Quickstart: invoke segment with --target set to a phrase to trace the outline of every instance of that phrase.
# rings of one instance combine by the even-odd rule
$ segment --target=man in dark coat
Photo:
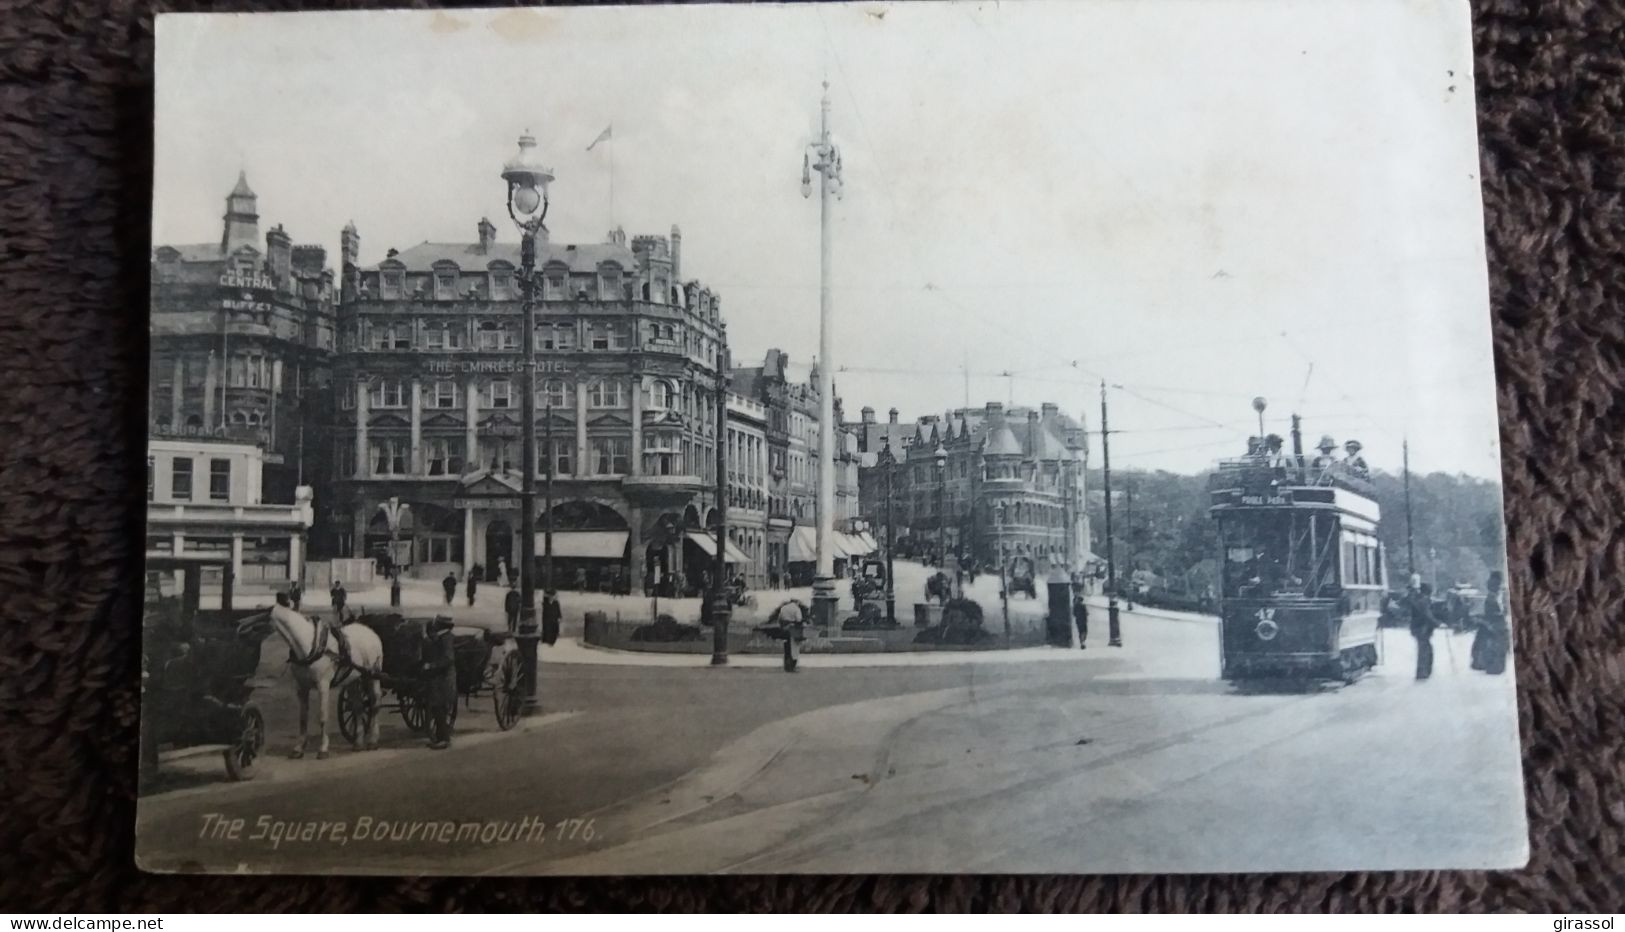
[[[1504,672],[1510,637],[1507,621],[1506,598],[1502,574],[1496,570],[1488,577],[1482,616],[1471,648],[1472,668],[1494,675]]]
[[[451,605],[455,597],[457,586],[457,579],[454,572],[448,572],[447,576],[443,579],[443,587],[445,598],[445,604]]]
[[[1407,594],[1407,607],[1410,616],[1409,623],[1410,630],[1417,643],[1417,660],[1416,679],[1420,681],[1430,678],[1434,659],[1431,639],[1437,623],[1432,604],[1432,586],[1427,583],[1422,583]]]
[[[518,628],[522,600],[520,592],[516,589],[510,589],[504,599],[504,608],[510,632],[515,632]]]
[[[300,610],[300,606],[302,599],[303,590],[302,585],[298,580],[294,580],[290,585],[288,592],[288,598],[292,607],[296,612]]]
[[[1082,592],[1078,591],[1073,597],[1072,610],[1073,618],[1078,634],[1080,649],[1085,649],[1088,629],[1088,610]]]
[[[550,589],[545,592],[542,610],[542,641],[550,646],[555,644],[560,633],[562,618],[562,608],[556,592]]]
[[[439,616],[427,626],[422,652],[422,665],[420,674],[423,679],[422,699],[429,722],[429,748],[444,749],[450,746],[457,693],[453,623],[446,616]]]
[[[331,588],[330,593],[331,602],[335,613],[336,618],[341,616],[347,600],[347,594],[341,580],[335,580]]]
[[[478,584],[477,573],[470,573],[467,578],[466,583],[466,593],[468,605],[472,607],[475,603]]]

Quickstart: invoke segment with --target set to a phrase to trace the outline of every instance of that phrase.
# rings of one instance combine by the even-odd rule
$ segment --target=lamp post
[[[1260,451],[1262,451],[1265,438],[1264,423],[1264,413],[1267,407],[1267,401],[1263,396],[1255,397],[1252,401],[1252,406],[1258,416],[1259,424],[1259,428],[1258,439],[1260,447]]]
[[[821,127],[818,141],[806,145],[801,183],[803,197],[810,197],[812,192],[811,174],[816,171],[819,175],[820,209],[820,345],[818,361],[818,386],[820,406],[816,522],[816,555],[812,610],[817,627],[826,628],[833,624],[837,600],[833,575],[834,468],[835,459],[833,377],[834,370],[831,280],[832,234],[830,211],[831,196],[838,198],[842,195],[842,162],[838,148],[832,143],[829,130],[830,99],[826,80],[821,101]]]
[[[521,607],[517,638],[521,653],[521,674],[525,714],[538,712],[538,644],[540,639],[535,612],[535,512],[537,460],[535,412],[536,369],[535,338],[536,234],[546,232],[545,219],[548,208],[547,189],[554,177],[551,169],[542,165],[537,155],[535,138],[527,132],[519,137],[517,154],[504,165],[501,174],[507,187],[507,211],[521,233],[521,274],[524,347],[522,418],[524,422],[523,451],[521,554]]]
[[[729,385],[729,355],[726,345],[725,324],[722,333],[723,348],[718,360],[717,374],[716,421],[718,426],[716,448],[715,493],[718,522],[716,529],[716,551],[711,583],[711,618],[713,629],[713,651],[711,662],[713,666],[727,665],[728,661],[728,647],[727,642],[731,608],[724,580],[726,569],[727,518],[726,449],[727,397]]]
[[[893,557],[894,551],[893,497],[894,491],[894,474],[897,460],[890,449],[889,437],[877,459],[877,463],[883,471],[885,486],[885,508],[886,536],[885,541],[886,569],[885,588],[886,618],[888,625],[896,625]]]
[[[410,511],[410,505],[401,503],[398,497],[392,496],[388,501],[380,504],[379,509],[384,512],[390,533],[389,563],[391,580],[390,593],[390,607],[399,607],[401,603],[401,592],[399,580],[398,555],[398,536],[402,521]]]
[[[946,541],[945,537],[946,525],[945,496],[947,452],[940,442],[934,453],[934,457],[937,483],[937,508],[939,520],[938,535],[938,553],[939,567],[946,568]]]

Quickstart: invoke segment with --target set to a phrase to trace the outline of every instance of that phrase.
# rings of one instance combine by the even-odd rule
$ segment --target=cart
[[[250,701],[251,681],[260,661],[260,637],[239,632],[231,602],[231,562],[229,556],[146,554],[148,576],[143,616],[141,766],[147,776],[156,774],[160,749],[219,749],[227,777],[233,781],[251,779],[265,742],[265,724],[260,710]],[[199,610],[202,573],[211,567],[222,570],[222,607],[217,610]],[[165,573],[178,573],[182,579],[177,596],[163,596],[161,579]]]
[[[426,735],[430,724],[428,708],[423,696],[429,682],[421,674],[423,646],[431,619],[408,619],[396,614],[361,616],[358,620],[378,633],[384,649],[381,706],[373,710],[365,680],[355,676],[340,689],[337,705],[339,733],[353,743],[363,734],[370,714],[395,711],[413,734]],[[457,690],[463,702],[453,706],[453,722],[460,707],[469,708],[475,699],[489,697],[498,729],[509,730],[517,723],[524,703],[520,659],[513,636],[508,631],[494,631],[474,626],[453,627]]]

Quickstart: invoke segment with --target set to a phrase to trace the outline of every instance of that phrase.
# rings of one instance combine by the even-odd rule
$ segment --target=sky
[[[826,4],[304,14],[172,14],[159,17],[153,243],[218,241],[225,196],[242,170],[258,195],[262,231],[280,222],[297,243],[323,243],[336,263],[339,229],[355,222],[365,264],[422,241],[473,241],[482,215],[513,241],[499,169],[528,129],[555,171],[548,222],[554,242],[599,242],[615,226],[635,235],[683,228],[682,273],[719,291],[736,365],[754,364],[773,346],[808,362],[819,346],[819,207],[799,192],[803,150],[818,135],[821,82],[829,81],[831,135],[843,154],[845,198],[832,204],[832,354],[845,411],[898,408],[905,420],[957,406],[1054,401],[1098,431],[1102,380],[1108,387],[1113,467],[1194,472],[1242,451],[1258,424],[1251,400],[1267,399],[1265,431],[1286,435],[1291,413],[1303,416],[1306,448],[1323,434],[1360,440],[1373,467],[1398,471],[1407,438],[1412,468],[1499,479],[1499,453],[1467,6],[1385,0],[1153,0]],[[609,126],[611,141],[586,149]]]

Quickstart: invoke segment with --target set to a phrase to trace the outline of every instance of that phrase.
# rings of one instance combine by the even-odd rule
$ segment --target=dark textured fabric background
[[[132,0],[0,0],[0,619],[0,907],[87,910],[461,908],[1243,910],[1586,910],[1625,906],[1625,743],[1625,624],[1621,624],[1625,432],[1625,203],[1625,6],[1621,2],[1520,4],[1495,0],[1476,4],[1477,80],[1517,643],[1517,673],[1534,859],[1524,872],[1100,878],[772,878],[489,881],[146,877],[132,867],[139,650],[136,619],[143,508],[141,492],[152,79],[152,7]],[[303,4],[233,4],[228,9],[292,8]],[[1316,825],[1310,831],[1359,831],[1357,826]]]

